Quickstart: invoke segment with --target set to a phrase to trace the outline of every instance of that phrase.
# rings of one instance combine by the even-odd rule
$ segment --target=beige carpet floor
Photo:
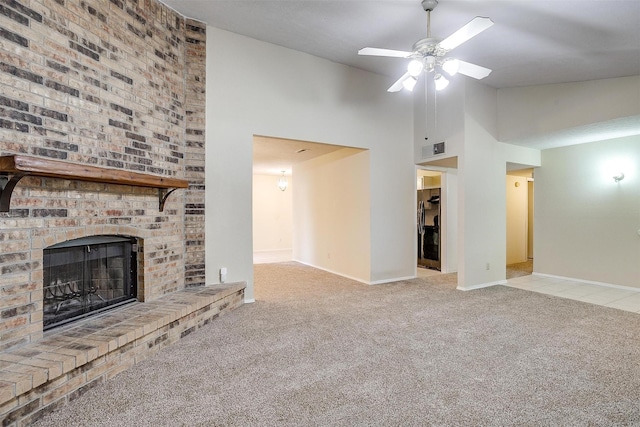
[[[533,260],[529,260],[524,262],[520,263],[511,264],[506,266],[506,278],[509,279],[513,278],[527,275],[531,275],[533,270]]]
[[[450,274],[383,285],[368,286],[295,263],[257,265],[255,270],[256,300],[217,320],[104,384],[95,388],[40,421],[39,426],[555,426],[640,426],[640,315],[502,286],[467,292],[456,291]]]

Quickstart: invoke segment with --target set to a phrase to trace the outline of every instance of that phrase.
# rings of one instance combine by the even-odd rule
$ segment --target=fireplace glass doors
[[[136,239],[118,236],[96,236],[64,242],[44,249],[43,267],[44,313],[44,326],[45,330],[136,300],[136,289],[137,265],[136,256],[137,246]]]

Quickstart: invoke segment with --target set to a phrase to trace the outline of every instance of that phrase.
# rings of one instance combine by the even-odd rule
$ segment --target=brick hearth
[[[74,399],[159,350],[187,335],[220,315],[237,307],[243,303],[245,283],[183,289],[149,303],[138,303],[116,310],[95,318],[75,323],[70,327],[52,331],[36,343],[0,353],[0,418],[5,426],[29,425],[49,411],[60,409],[63,404]]]

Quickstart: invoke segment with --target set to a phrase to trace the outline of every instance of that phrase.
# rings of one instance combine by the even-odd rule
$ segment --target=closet
[[[426,171],[421,172],[426,175],[418,177],[417,204],[417,239],[418,245],[417,252],[418,256],[417,262],[419,267],[435,269],[439,271],[441,267],[440,254],[441,240],[440,217],[440,199],[441,193],[439,173],[430,173]]]

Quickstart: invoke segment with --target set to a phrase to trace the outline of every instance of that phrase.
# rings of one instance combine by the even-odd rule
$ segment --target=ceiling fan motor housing
[[[435,70],[436,65],[441,65],[441,58],[446,54],[446,50],[440,48],[438,44],[440,40],[433,38],[426,38],[420,40],[413,45],[411,58],[422,61],[425,72],[431,72]]]
[[[418,41],[413,45],[412,52],[423,57],[430,56],[442,57],[448,52],[440,47],[439,45],[440,40],[435,38],[425,38]]]
[[[435,9],[435,8],[438,4],[438,0],[423,0],[422,3],[422,7],[423,7],[425,11],[431,11]]]

